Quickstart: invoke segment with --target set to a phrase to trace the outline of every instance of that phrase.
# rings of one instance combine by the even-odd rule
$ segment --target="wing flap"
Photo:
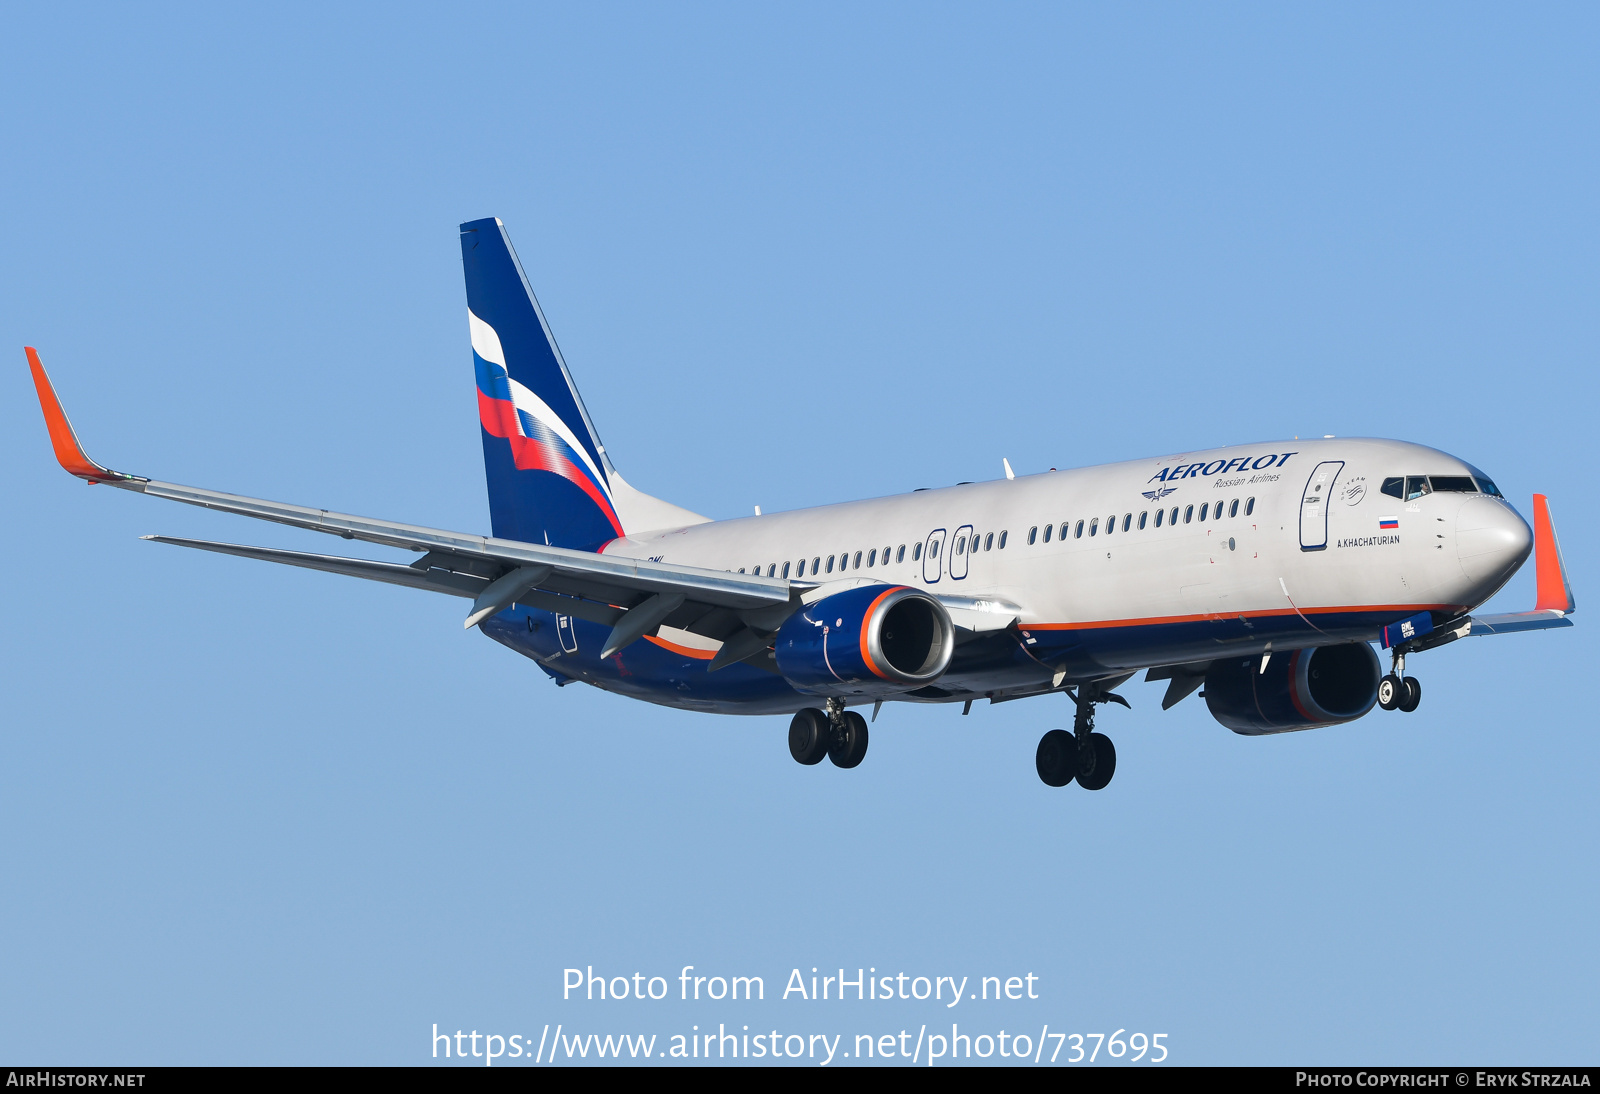
[[[439,569],[419,570],[409,565],[278,549],[156,535],[140,537],[146,540],[241,557],[273,562],[469,598],[476,597],[488,583],[480,579]]]
[[[123,484],[152,496],[391,547],[458,556],[468,560],[490,560],[506,567],[549,565],[553,573],[540,587],[613,602],[622,593],[632,600],[655,594],[681,592],[698,603],[744,610],[788,603],[788,581],[540,545],[369,518],[151,480]]]
[[[152,535],[141,539],[355,577],[473,599],[482,595],[490,583],[483,579],[434,567],[422,570],[412,565],[210,541]],[[516,596],[516,603],[578,618],[612,627],[624,614],[622,609],[599,603],[527,588]]]

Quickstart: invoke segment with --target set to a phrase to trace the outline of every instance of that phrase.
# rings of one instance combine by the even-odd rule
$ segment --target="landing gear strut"
[[[1085,684],[1076,693],[1066,692],[1076,705],[1073,733],[1058,729],[1045,733],[1036,752],[1036,769],[1042,781],[1053,787],[1064,786],[1076,779],[1084,789],[1099,790],[1108,785],[1114,774],[1116,763],[1115,747],[1108,736],[1094,731],[1094,707],[1096,703],[1117,702],[1127,707],[1127,701],[1114,693],[1101,691],[1095,684]]]
[[[1420,703],[1421,693],[1420,683],[1415,677],[1405,676],[1405,654],[1400,646],[1393,650],[1393,670],[1380,681],[1378,689],[1378,705],[1385,710],[1397,709],[1407,713],[1415,711]]]
[[[803,765],[816,765],[826,756],[838,767],[846,769],[857,767],[866,756],[869,735],[866,720],[858,713],[846,710],[840,700],[828,699],[826,712],[815,708],[802,709],[795,714],[789,730],[789,745],[792,757]]]

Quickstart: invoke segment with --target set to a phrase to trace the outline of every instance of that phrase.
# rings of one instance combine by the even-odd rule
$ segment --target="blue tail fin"
[[[620,476],[600,442],[500,220],[489,218],[461,225],[461,240],[493,534],[497,537],[593,551],[624,534],[682,527],[708,519],[634,489]]]
[[[625,533],[613,493],[612,470],[500,220],[492,218],[461,224],[461,240],[493,534],[497,537],[591,550]]]

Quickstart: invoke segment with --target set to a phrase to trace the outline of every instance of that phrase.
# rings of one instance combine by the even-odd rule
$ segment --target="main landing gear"
[[[1110,737],[1094,731],[1094,707],[1095,703],[1114,702],[1129,705],[1121,696],[1097,690],[1093,684],[1086,684],[1075,693],[1068,691],[1076,706],[1073,733],[1058,729],[1047,732],[1040,741],[1036,754],[1036,769],[1042,781],[1052,787],[1064,786],[1076,779],[1083,789],[1098,790],[1105,788],[1113,777],[1116,764],[1116,752]]]
[[[867,722],[859,713],[846,710],[838,700],[828,699],[826,711],[813,708],[802,709],[795,714],[789,730],[789,748],[794,759],[804,765],[816,765],[826,756],[837,767],[848,769],[858,766],[866,755],[869,737]]]
[[[1393,652],[1393,665],[1391,673],[1383,677],[1378,686],[1378,705],[1386,711],[1398,709],[1407,713],[1415,711],[1420,703],[1421,693],[1420,683],[1415,677],[1405,676],[1405,654],[1398,647]]]

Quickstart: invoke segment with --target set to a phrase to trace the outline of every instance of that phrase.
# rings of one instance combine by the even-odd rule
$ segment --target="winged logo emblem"
[[[1177,490],[1173,487],[1166,487],[1156,490],[1143,492],[1143,496],[1152,501],[1159,501]]]

